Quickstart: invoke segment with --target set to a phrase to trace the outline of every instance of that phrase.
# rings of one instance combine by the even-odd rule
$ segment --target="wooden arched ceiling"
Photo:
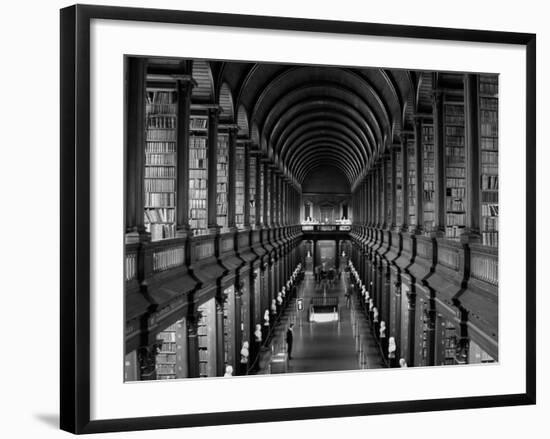
[[[223,62],[215,65],[215,75],[217,83],[213,85],[212,90],[220,90],[221,84],[226,84],[233,99],[232,107],[242,134],[246,133],[249,127],[252,142],[275,161],[288,177],[300,185],[313,169],[329,164],[338,168],[352,187],[360,181],[373,162],[391,142],[398,138],[409,115],[403,110],[411,111],[416,105],[415,87],[416,77],[407,70],[389,70],[369,68],[346,68],[315,66],[300,66],[270,63]],[[229,105],[226,99],[223,106]]]

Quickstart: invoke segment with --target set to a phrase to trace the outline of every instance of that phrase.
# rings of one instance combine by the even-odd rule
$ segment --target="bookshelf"
[[[234,286],[231,286],[223,291],[225,301],[223,309],[223,320],[224,342],[224,364],[233,366],[235,372],[236,370],[236,366],[233,352],[234,350],[234,337],[235,339],[234,328],[235,302],[235,295]]]
[[[395,155],[396,163],[395,168],[396,166],[396,190],[395,194],[396,200],[396,224],[398,225],[403,224],[403,200],[402,177],[402,155],[401,149],[397,150]]]
[[[199,378],[209,377],[216,376],[216,327],[215,329],[216,308],[215,299],[210,299],[205,303],[198,307],[199,314],[199,318],[197,326],[199,365]]]
[[[456,360],[457,338],[457,332],[453,323],[438,313],[438,330],[439,334],[438,353],[438,358],[437,365],[453,365],[457,364]]]
[[[207,144],[208,115],[191,115],[190,120],[189,159],[189,225],[194,235],[205,233],[207,229],[207,197],[208,175]]]
[[[481,222],[480,226],[481,230],[482,244],[490,246],[498,246],[498,216],[499,212],[498,195],[498,83],[498,75],[480,75],[479,80],[480,133],[480,146]]]
[[[240,229],[244,228],[244,218],[245,190],[245,151],[243,146],[237,146],[235,152],[235,226]]]
[[[229,137],[228,133],[218,133],[217,146],[217,175],[216,198],[216,217],[218,226],[223,230],[228,228],[228,159]]]
[[[422,198],[423,202],[423,228],[425,233],[429,233],[433,231],[435,227],[435,209],[434,204],[435,186],[435,167],[434,144],[434,129],[433,124],[424,122],[422,125],[422,143],[423,165],[423,194]]]
[[[416,203],[417,199],[416,170],[416,151],[415,142],[413,138],[409,138],[407,141],[407,147],[408,187],[408,225],[413,226],[417,224],[416,219]]]
[[[445,184],[446,230],[446,237],[450,239],[458,239],[462,233],[465,226],[465,218],[466,214],[465,210],[466,182],[464,125],[464,107],[462,95],[451,95],[445,96],[444,105],[444,133],[445,155]]]
[[[174,323],[162,331],[157,334],[157,341],[161,342],[160,349],[157,353],[156,358],[156,371],[157,379],[161,380],[172,379],[176,379],[176,355],[177,351],[176,346],[176,333],[177,325]]]
[[[271,216],[272,212],[271,210],[273,193],[272,195],[272,174],[271,172],[267,172],[266,180],[263,185],[266,185],[266,192],[267,196],[265,200],[263,200],[264,204],[265,202],[267,206],[266,212],[267,212],[265,220],[267,224],[272,225],[272,220]]]
[[[265,179],[265,175],[264,177],[265,171],[264,166],[260,164],[259,168],[260,170],[260,189],[259,187],[260,192],[259,196],[260,204],[260,224],[265,225],[266,223],[266,218],[264,218],[264,193]]]
[[[175,237],[176,205],[176,143],[177,109],[176,92],[168,89],[146,88],[146,132],[144,178],[144,224],[146,229],[151,235],[151,240],[156,241]]]
[[[385,162],[386,188],[385,192],[386,196],[385,202],[386,210],[386,215],[385,222],[389,227],[392,222],[392,193],[393,189],[392,182],[392,164],[391,160],[386,160]]]
[[[257,160],[256,156],[250,155],[249,160],[249,187],[248,202],[250,203],[249,216],[250,219],[249,222],[252,227],[254,227],[256,223],[256,211],[255,207],[256,197],[256,172]]]

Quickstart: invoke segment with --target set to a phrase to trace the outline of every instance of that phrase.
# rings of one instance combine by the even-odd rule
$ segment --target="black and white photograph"
[[[124,382],[220,377],[224,378],[362,370],[398,375],[405,368],[492,366],[499,363],[499,71],[435,71],[369,66],[348,66],[125,55],[124,60],[124,216],[124,359]]]

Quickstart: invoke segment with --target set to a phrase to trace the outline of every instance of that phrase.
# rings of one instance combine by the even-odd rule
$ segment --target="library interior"
[[[365,67],[302,65],[176,58],[126,56],[124,84],[125,125],[124,264],[124,379],[132,381],[370,369],[479,364],[498,362],[498,75],[481,72],[441,72]]]

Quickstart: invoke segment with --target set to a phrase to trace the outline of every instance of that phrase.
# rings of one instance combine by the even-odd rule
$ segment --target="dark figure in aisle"
[[[288,355],[288,359],[290,360],[292,359],[291,355],[292,351],[293,339],[293,328],[294,324],[292,323],[291,323],[288,328],[286,334],[287,351]]]
[[[346,299],[346,307],[349,308],[350,308],[351,292],[350,286],[348,284],[346,287],[345,297]]]

